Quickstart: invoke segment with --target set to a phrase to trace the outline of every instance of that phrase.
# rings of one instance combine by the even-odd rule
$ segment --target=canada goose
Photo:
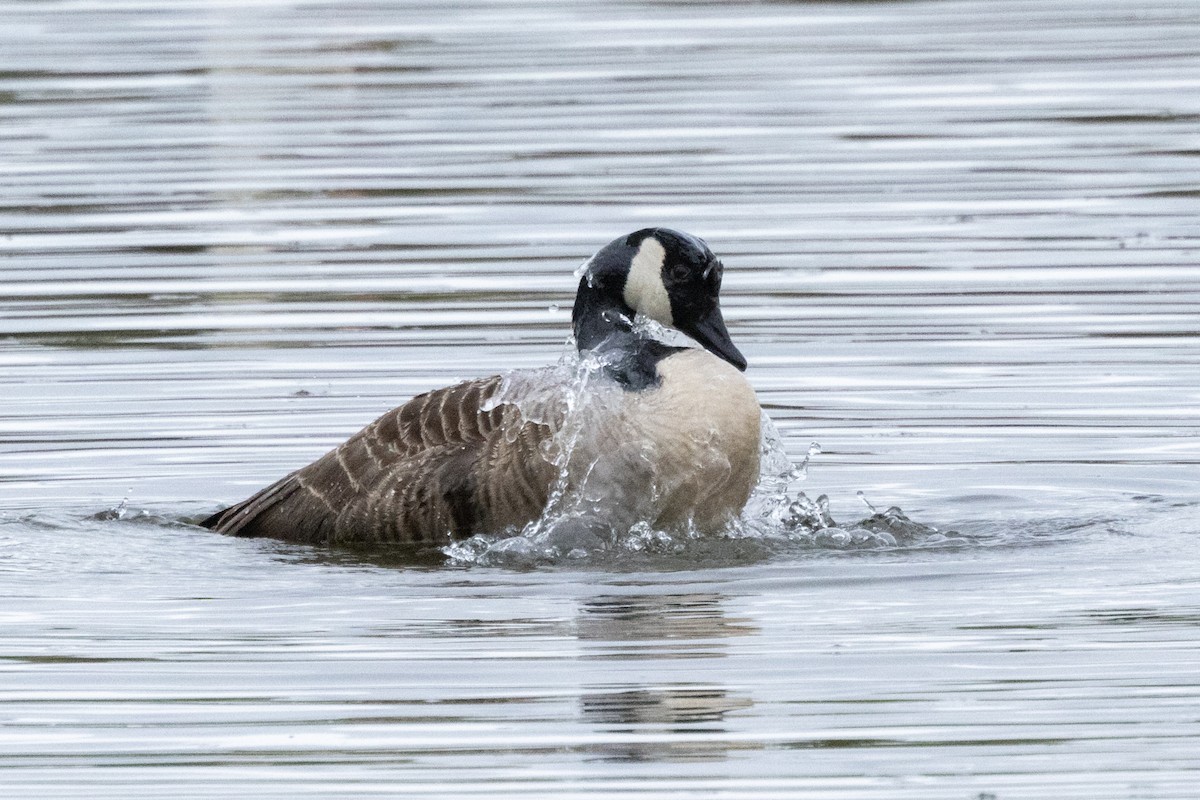
[[[425,393],[388,412],[320,459],[200,523],[208,528],[241,536],[266,536],[306,543],[443,543],[477,534],[517,529],[557,512],[561,519],[600,521],[615,531],[645,520],[661,530],[690,524],[700,531],[718,530],[741,511],[758,479],[760,452],[760,409],[754,392],[742,375],[747,362],[730,340],[717,300],[724,267],[700,238],[664,228],[648,228],[612,241],[584,264],[571,319],[581,367],[509,372]],[[705,349],[671,346],[652,337],[645,324],[634,322],[637,313],[687,334]]]

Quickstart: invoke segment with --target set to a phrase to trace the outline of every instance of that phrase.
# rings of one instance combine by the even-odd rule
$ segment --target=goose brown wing
[[[554,470],[541,455],[541,444],[553,434],[550,425],[524,422],[513,405],[488,403],[502,385],[498,376],[428,392],[389,412],[316,461],[292,473],[244,501],[214,514],[200,524],[218,531],[241,536],[267,536],[308,543],[437,542],[533,520],[544,508]]]

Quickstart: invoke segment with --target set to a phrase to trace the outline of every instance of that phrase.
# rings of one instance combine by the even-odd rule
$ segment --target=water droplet
[[[861,489],[856,493],[858,497],[863,502],[872,513],[878,513],[877,510],[870,501],[866,498],[865,494]]]
[[[830,502],[828,496],[822,493],[817,499],[817,504],[824,522],[831,526],[834,524],[830,514]]]
[[[594,257],[584,262],[580,267],[575,270],[574,274],[576,278],[586,278],[588,287],[595,288],[597,279],[595,273],[590,270]]]
[[[553,303],[548,306],[548,311],[553,314],[553,313],[557,313],[560,311],[560,307],[557,303]]]
[[[822,452],[819,443],[813,441],[809,447],[807,452],[800,464],[792,467],[786,475],[786,479],[789,483],[799,481],[803,481],[807,479],[807,471],[810,461],[813,456],[818,455]]]

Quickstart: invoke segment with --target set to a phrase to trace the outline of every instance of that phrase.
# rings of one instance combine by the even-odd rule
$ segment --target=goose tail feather
[[[295,474],[291,474],[243,501],[214,513],[199,523],[203,527],[222,533],[232,535],[255,536],[253,523],[262,514],[290,497],[302,486]]]

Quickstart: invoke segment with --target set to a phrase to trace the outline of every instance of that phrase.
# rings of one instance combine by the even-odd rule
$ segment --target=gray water
[[[106,2],[0,2],[0,796],[97,798],[251,796],[911,798],[1197,798],[1200,791],[1200,3],[1181,1],[730,3]],[[565,345],[576,265],[615,235],[661,223],[703,235],[726,263],[725,316],[792,462],[821,445],[788,493],[827,494],[835,519],[854,522],[894,505],[922,527],[893,546],[770,531],[532,564],[339,552],[218,536],[187,523],[301,466],[406,397],[459,379],[555,362]]]

